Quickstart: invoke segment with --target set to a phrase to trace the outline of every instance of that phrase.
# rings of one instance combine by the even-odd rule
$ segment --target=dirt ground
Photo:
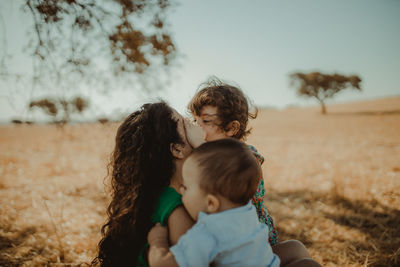
[[[266,205],[277,226],[280,240],[297,239],[305,244],[315,259],[325,266],[400,266],[400,96],[372,101],[328,106],[328,115],[319,114],[319,107],[278,110],[262,110],[251,124],[254,130],[246,142],[254,145],[266,158],[263,168],[266,187]],[[75,266],[83,262],[88,262],[94,257],[100,236],[100,228],[105,220],[105,212],[109,199],[106,165],[111,152],[118,123],[108,124],[89,124],[67,125],[63,131],[52,125],[4,125],[0,127],[0,266],[31,266],[36,265]]]

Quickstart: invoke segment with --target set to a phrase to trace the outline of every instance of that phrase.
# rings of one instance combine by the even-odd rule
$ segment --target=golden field
[[[319,107],[301,108],[292,108],[284,110],[261,110],[257,118],[251,124],[253,131],[246,142],[254,145],[266,158],[263,168],[266,187],[266,205],[278,228],[280,240],[297,239],[303,242],[316,260],[326,266],[400,266],[400,96],[370,101],[327,106],[328,115],[319,114]],[[109,192],[106,167],[118,124],[92,124],[67,125],[63,131],[52,125],[0,125],[0,266],[34,266],[38,265],[61,266],[73,266],[90,261],[96,252],[96,245],[100,238],[100,228],[105,220],[105,212],[109,197]]]

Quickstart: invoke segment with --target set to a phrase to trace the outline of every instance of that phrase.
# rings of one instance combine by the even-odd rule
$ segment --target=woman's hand
[[[190,145],[194,148],[196,148],[202,144],[205,143],[205,137],[206,135],[201,126],[196,123],[189,120],[190,119],[185,118],[184,121],[185,130],[187,139]]]

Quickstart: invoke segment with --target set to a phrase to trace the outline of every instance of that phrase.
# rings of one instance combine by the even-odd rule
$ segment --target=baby
[[[272,251],[268,241],[268,226],[259,222],[256,210],[250,201],[256,192],[261,171],[260,165],[247,145],[235,139],[228,138],[205,143],[194,150],[184,163],[182,172],[183,178],[183,183],[181,187],[182,201],[190,216],[197,222],[190,230],[180,238],[177,244],[169,248],[166,228],[159,226],[154,227],[147,236],[150,246],[148,258],[150,266],[208,266],[212,263],[216,266],[279,266],[280,260]]]

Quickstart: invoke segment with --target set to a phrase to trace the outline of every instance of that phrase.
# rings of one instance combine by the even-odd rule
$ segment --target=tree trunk
[[[326,108],[325,104],[323,100],[320,100],[321,109],[321,113],[325,115],[326,113]]]

